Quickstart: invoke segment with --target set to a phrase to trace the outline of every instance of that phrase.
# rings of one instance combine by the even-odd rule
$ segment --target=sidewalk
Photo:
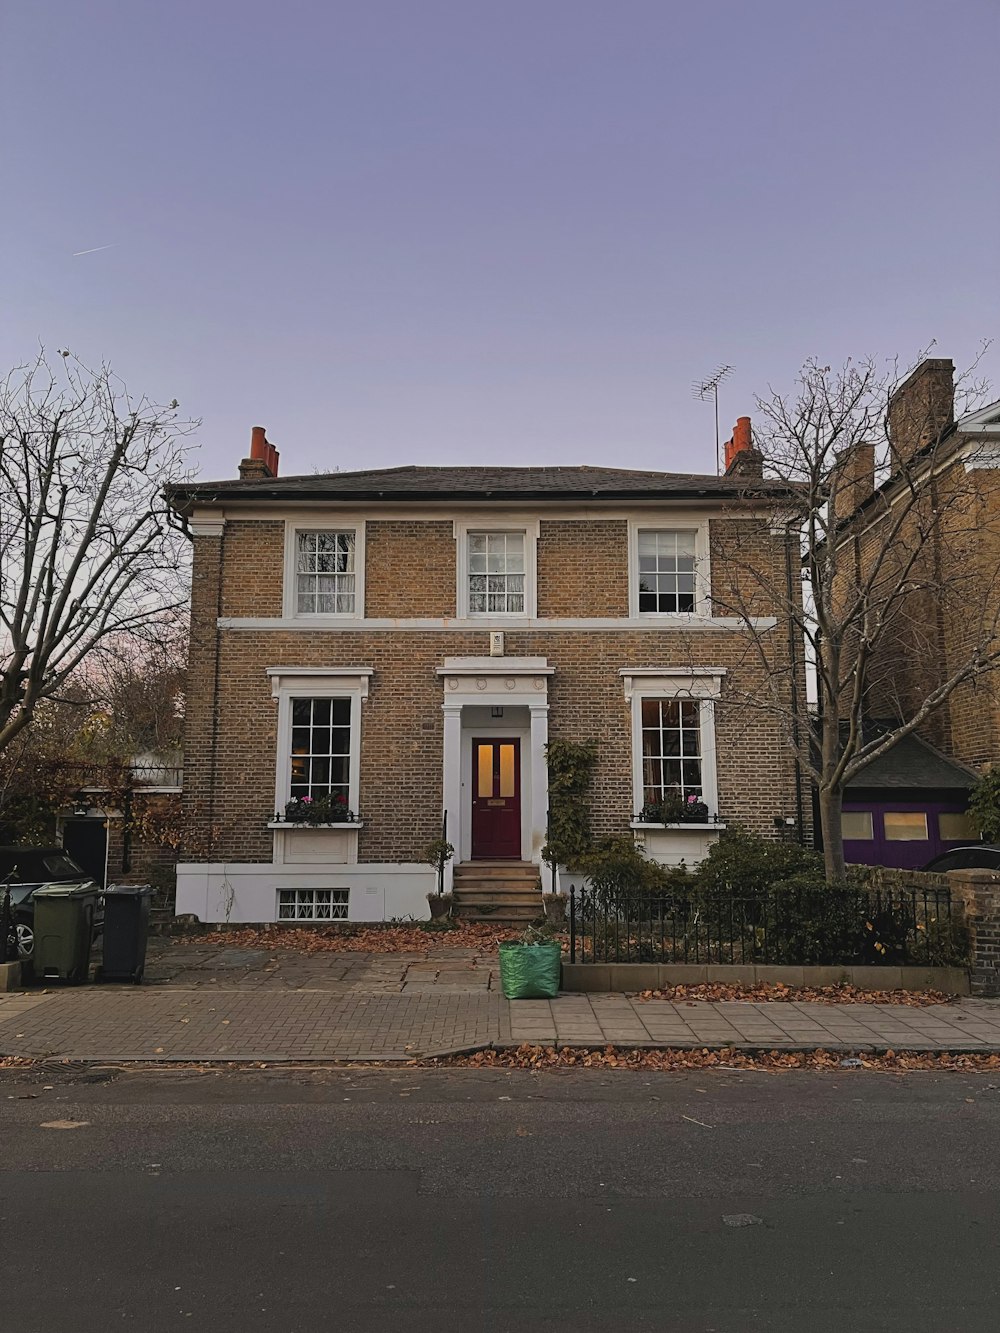
[[[431,949],[420,955],[298,954],[184,945],[158,946],[151,955],[147,986],[61,988],[0,995],[0,1055],[105,1062],[403,1060],[490,1046],[531,1045],[696,1047],[783,1050],[822,1047],[831,1051],[1000,1051],[1000,1002],[973,1000],[919,1008],[897,1005],[832,1005],[808,1002],[772,1003],[640,1000],[621,995],[563,995],[553,1001],[505,1001],[497,986],[495,958],[468,950]]]

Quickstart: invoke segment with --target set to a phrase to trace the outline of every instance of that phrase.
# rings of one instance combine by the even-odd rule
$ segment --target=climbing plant
[[[597,758],[597,741],[592,739],[582,742],[551,740],[546,747],[549,787],[549,805],[547,843],[542,850],[542,857],[551,868],[561,865],[576,870],[592,849],[590,822],[589,791]]]
[[[1000,842],[1000,768],[995,767],[983,774],[970,790],[969,814],[982,837],[989,842]]]

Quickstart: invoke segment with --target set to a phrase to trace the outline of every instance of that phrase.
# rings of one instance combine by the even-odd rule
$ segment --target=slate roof
[[[888,790],[912,789],[968,791],[977,776],[972,770],[940,753],[937,749],[916,735],[911,734],[900,741],[887,753],[873,760],[851,781],[849,790],[882,788]]]
[[[368,500],[427,501],[458,500],[491,501],[506,500],[735,498],[741,496],[779,497],[790,493],[788,484],[778,480],[660,472],[586,466],[491,467],[468,466],[410,466],[262,479],[203,481],[173,486],[168,493],[174,508],[181,510],[196,501],[203,503],[215,500]]]

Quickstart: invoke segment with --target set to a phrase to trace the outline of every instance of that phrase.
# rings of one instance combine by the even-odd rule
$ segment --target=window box
[[[361,819],[356,819],[327,823],[312,823],[300,820],[275,819],[268,822],[266,827],[272,830],[276,829],[290,831],[298,830],[321,829],[325,830],[334,829],[361,829],[364,825]]]
[[[671,823],[663,823],[639,819],[635,819],[630,822],[630,827],[635,830],[661,830],[694,831],[704,830],[713,831],[723,831],[727,828],[726,824],[715,820],[699,821],[687,821]]]

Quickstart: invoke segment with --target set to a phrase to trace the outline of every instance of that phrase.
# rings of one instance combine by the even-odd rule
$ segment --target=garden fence
[[[802,965],[965,965],[968,952],[964,929],[954,915],[948,889],[789,887],[776,886],[755,893],[696,888],[650,893],[599,894],[589,889],[570,889],[570,954],[572,963],[648,963]]]

